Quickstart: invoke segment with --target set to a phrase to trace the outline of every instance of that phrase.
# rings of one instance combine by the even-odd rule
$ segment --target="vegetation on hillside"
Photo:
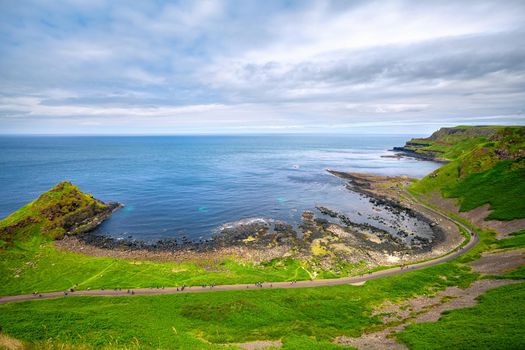
[[[88,228],[92,220],[112,211],[117,204],[106,204],[81,191],[69,182],[61,182],[50,190],[41,195],[38,199],[24,206],[6,218],[0,221],[0,247],[11,244],[16,241],[24,241],[38,234],[53,239],[60,238],[67,233],[74,234]]]
[[[479,304],[470,308],[454,310],[447,313],[437,322],[413,324],[406,330],[398,334],[398,338],[413,349],[525,349],[525,315],[522,311],[525,297],[525,283],[518,284],[505,286],[491,290],[479,298]]]
[[[219,344],[271,339],[282,340],[284,349],[331,349],[340,348],[332,343],[333,338],[340,335],[357,336],[364,331],[378,328],[381,324],[377,316],[372,316],[372,309],[386,300],[394,301],[418,295],[432,294],[449,286],[466,287],[479,276],[461,263],[475,259],[481,251],[503,248],[517,248],[525,246],[522,230],[507,239],[498,241],[491,232],[479,231],[481,242],[478,247],[453,261],[400,275],[369,281],[363,286],[339,286],[282,290],[276,289],[156,296],[116,297],[73,297],[0,305],[0,326],[6,334],[27,342],[35,348],[98,348],[103,346],[112,349],[196,348],[203,349],[223,348]],[[171,269],[182,268],[173,264],[165,264],[141,262],[137,265],[124,260],[93,258],[74,254],[69,257],[45,245],[55,259],[42,266],[27,266],[30,281],[49,287],[54,283],[73,283],[67,276],[86,278],[87,285],[110,288],[121,285],[124,280],[146,282],[150,279],[158,283],[171,281],[158,279],[161,273],[168,275]],[[497,337],[486,337],[482,344],[495,347],[502,340]],[[452,327],[444,327],[440,337],[454,337],[456,330]],[[517,331],[515,319],[506,321],[508,333]],[[524,278],[523,271],[518,270],[508,274],[505,278]],[[18,279],[10,277],[5,282],[14,287]],[[521,299],[513,299],[513,308],[518,309]],[[56,273],[56,267],[62,278],[48,278]],[[177,269],[173,276],[186,272]],[[94,264],[102,260],[107,266]],[[485,323],[479,322],[477,327],[483,328]],[[37,254],[46,254],[44,250],[39,250]],[[251,273],[247,268],[245,278]],[[164,269],[158,275],[156,269]],[[514,294],[514,289],[507,292]]]
[[[411,186],[411,190],[418,193],[428,193],[434,191],[438,191],[446,197],[458,198],[461,211],[468,211],[488,203],[492,211],[487,219],[506,220],[525,218],[525,127],[456,127],[438,131],[428,138],[412,140],[408,143],[418,143],[423,146],[408,146],[417,148],[419,152],[434,151],[438,150],[440,155],[451,161]]]
[[[379,316],[372,316],[372,307],[381,304],[385,299],[394,300],[433,293],[453,285],[468,286],[476,277],[467,267],[454,264],[444,264],[399,275],[367,282],[364,286],[343,286],[290,289],[261,289],[255,290],[155,296],[113,297],[75,297],[0,305],[0,325],[6,333],[18,339],[34,342],[37,346],[51,338],[62,343],[77,345],[101,346],[111,344],[116,348],[165,349],[215,349],[218,344],[242,342],[257,340],[283,340],[283,349],[318,349],[339,348],[331,343],[336,336],[358,336],[364,329],[379,326]]]
[[[442,128],[435,132],[430,137],[424,138],[414,138],[406,142],[405,146],[399,149],[420,157],[425,158],[446,161],[456,159],[463,154],[467,153],[475,146],[486,141],[504,127],[494,126],[458,126],[450,128]]]
[[[57,250],[52,241],[36,235],[28,241],[17,241],[14,246],[0,253],[0,295],[28,294],[26,293],[67,290],[71,288],[80,289],[97,289],[155,287],[169,286],[250,283],[265,281],[288,281],[309,279],[310,275],[302,266],[300,261],[286,258],[276,259],[264,265],[246,264],[235,260],[227,255],[220,261],[189,261],[185,263],[140,261],[99,257],[95,257]],[[325,277],[334,277],[332,274]]]

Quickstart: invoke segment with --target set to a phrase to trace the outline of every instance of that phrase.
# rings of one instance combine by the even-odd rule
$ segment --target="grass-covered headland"
[[[441,193],[444,197],[458,198],[461,211],[469,211],[484,205],[488,204],[491,211],[487,219],[506,220],[525,218],[525,127],[461,127],[443,128],[426,138],[412,139],[401,149],[411,155],[429,159],[445,160],[449,162],[410,187],[414,192],[425,194],[435,191]]]
[[[24,206],[6,218],[0,221],[0,247],[10,246],[17,242],[27,241],[36,235],[51,239],[61,238],[66,234],[76,234],[84,232],[96,227],[99,223],[110,215],[112,211],[121,205],[117,203],[104,203],[81,191],[69,182],[62,182],[57,185],[34,201]]]
[[[474,249],[456,259],[436,266],[370,281],[361,286],[340,286],[292,289],[260,289],[192,294],[116,297],[73,297],[0,304],[0,348],[21,349],[224,349],[226,344],[265,340],[280,341],[284,349],[349,349],[333,342],[338,336],[356,337],[365,332],[377,331],[387,327],[375,310],[387,301],[394,303],[414,297],[432,295],[454,285],[463,289],[482,278],[525,279],[523,265],[493,277],[473,271],[468,265],[488,252],[519,252],[525,249],[524,230],[520,230],[502,240],[497,240],[494,232],[475,228],[481,240]],[[291,281],[311,278],[306,268],[298,259],[281,258],[259,265],[240,262],[227,255],[220,261],[156,262],[95,257],[58,250],[54,239],[83,232],[103,220],[118,204],[105,204],[82,192],[71,183],[60,184],[0,222],[0,295],[75,289],[127,288],[210,284],[254,283],[261,281]],[[407,147],[428,157],[448,159],[448,163],[411,187],[415,195],[437,192],[460,200],[462,211],[486,204],[491,205],[491,219],[509,220],[524,217],[524,127],[459,127],[439,131],[429,138],[411,140]],[[410,348],[421,349],[503,349],[523,347],[523,301],[525,282],[492,289],[481,297],[478,305],[448,312],[437,322],[411,324],[395,337]],[[514,205],[506,203],[510,197]]]
[[[257,265],[235,261],[232,257],[226,256],[220,261],[190,261],[183,263],[167,263],[95,257],[59,250],[55,246],[55,240],[66,234],[74,235],[105,218],[118,204],[105,204],[82,192],[76,186],[64,181],[0,222],[0,296],[38,292],[67,290],[71,288],[79,289],[126,288],[218,284],[253,283],[263,281],[283,281],[308,279],[309,275],[298,260],[284,258]]]

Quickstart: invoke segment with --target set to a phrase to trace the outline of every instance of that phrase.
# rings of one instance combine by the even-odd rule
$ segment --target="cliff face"
[[[105,203],[88,194],[82,192],[69,182],[62,182],[57,185],[34,201],[23,207],[0,222],[0,246],[9,244],[16,240],[26,238],[39,233],[52,239],[60,238],[67,234],[76,234],[92,230],[104,220],[110,216],[112,212],[121,206],[119,203]]]
[[[486,141],[498,133],[503,128],[496,126],[459,126],[450,128],[442,128],[435,132],[430,136],[426,138],[415,138],[410,140],[402,147],[394,147],[393,150],[412,157],[441,162],[446,162],[455,159],[463,153],[470,150],[473,145]]]
[[[435,132],[429,137],[427,139],[431,141],[435,141],[442,140],[448,137],[452,136],[456,136],[461,139],[471,137],[489,137],[493,135],[498,131],[499,127],[486,126],[472,127],[465,127],[459,126],[457,127],[447,127],[441,128]]]

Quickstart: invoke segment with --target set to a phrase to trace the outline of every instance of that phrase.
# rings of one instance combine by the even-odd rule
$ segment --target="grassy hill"
[[[443,128],[426,138],[411,139],[403,148],[397,149],[412,155],[416,154],[428,159],[436,159],[449,162],[410,187],[412,191],[423,194],[427,194],[433,191],[439,191],[444,197],[458,198],[461,211],[468,211],[488,203],[492,211],[487,219],[506,220],[525,218],[525,127],[466,127],[461,126],[453,128]]]
[[[88,230],[110,215],[112,211],[118,207],[119,203],[104,203],[81,191],[69,182],[61,182],[50,190],[42,195],[37,199],[24,206],[0,222],[0,247],[9,245],[18,240],[26,240],[31,237],[39,234],[52,239],[60,238],[66,234],[75,234]]]

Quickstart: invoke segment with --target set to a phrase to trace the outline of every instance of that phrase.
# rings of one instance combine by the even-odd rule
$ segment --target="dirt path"
[[[410,265],[403,268],[397,267],[383,270],[359,276],[330,279],[315,280],[291,282],[270,282],[257,286],[252,284],[221,285],[210,287],[190,287],[180,288],[176,287],[164,288],[141,288],[126,290],[107,290],[103,289],[99,290],[85,290],[70,292],[52,292],[37,294],[31,294],[0,297],[0,303],[40,299],[44,299],[71,296],[119,296],[142,295],[173,294],[210,292],[240,290],[244,290],[282,288],[301,288],[340,285],[361,285],[367,281],[383,277],[395,275],[418,269],[424,268],[445,262],[453,259],[463,254],[476,245],[479,239],[476,233],[463,224],[439,211],[425,205],[418,201],[419,204],[438,215],[460,226],[470,233],[471,238],[466,245],[438,258]]]
[[[372,349],[376,350],[387,349],[407,349],[407,347],[397,342],[393,335],[403,330],[412,323],[431,322],[437,322],[444,311],[469,307],[476,305],[476,298],[488,290],[505,285],[522,282],[513,280],[479,280],[474,282],[471,286],[465,289],[461,289],[457,287],[449,287],[444,290],[433,297],[418,296],[398,304],[394,304],[390,302],[385,302],[374,314],[382,316],[383,321],[387,327],[379,331],[365,334],[358,338],[340,337],[336,338],[335,342],[339,344],[351,346],[365,350]],[[389,327],[388,324],[395,324]]]

